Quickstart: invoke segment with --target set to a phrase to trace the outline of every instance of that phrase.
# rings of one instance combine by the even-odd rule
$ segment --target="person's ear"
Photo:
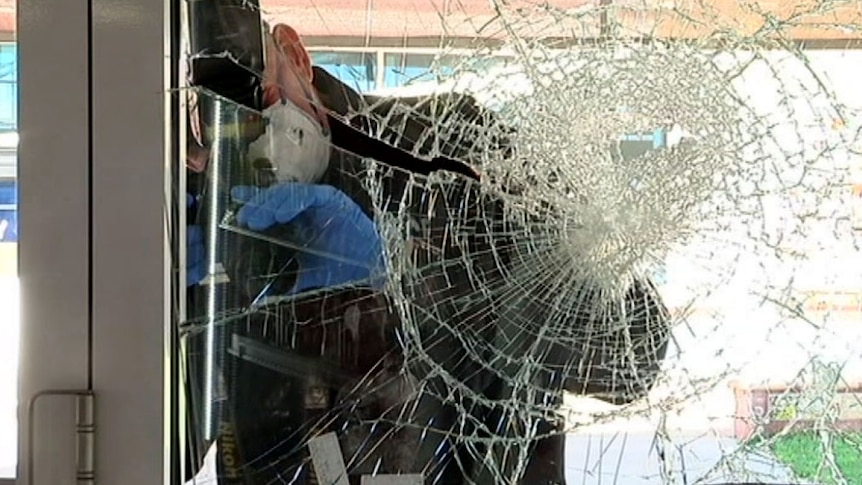
[[[291,65],[296,69],[297,73],[310,82],[313,80],[313,71],[310,56],[308,52],[302,43],[301,38],[295,30],[289,26],[284,24],[277,24],[273,31],[273,37]]]

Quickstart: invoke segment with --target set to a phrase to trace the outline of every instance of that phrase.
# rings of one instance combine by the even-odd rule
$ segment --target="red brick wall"
[[[16,0],[0,0],[0,34],[10,38],[17,31],[16,12]]]
[[[489,0],[415,0],[408,2],[400,0],[260,0],[266,18],[296,26],[304,36],[346,36],[396,38],[429,36],[468,37],[498,37],[505,31]],[[756,12],[755,8],[781,19],[791,18],[795,14],[811,10],[816,0],[677,0],[670,2],[676,13],[667,7],[668,2],[660,0],[611,0],[617,8],[616,19],[623,25],[624,33],[631,35],[648,34],[659,37],[690,38],[701,37],[722,28],[747,36],[753,35],[763,24],[763,14]],[[536,0],[509,0],[504,14],[510,19],[516,19],[520,34],[524,35],[533,32],[543,37],[594,37],[598,34],[599,20],[597,15],[575,19],[570,15],[567,23],[553,20],[553,14],[539,13]],[[862,39],[862,2],[857,2],[825,15],[797,18],[795,27],[783,29],[782,34],[795,39],[817,40]],[[593,8],[605,2],[601,0],[548,0],[552,7],[565,10]],[[851,24],[857,27],[855,32],[814,26],[835,23]]]
[[[503,35],[503,24],[487,0],[261,0],[266,19],[292,24],[306,37],[404,38],[411,37],[471,37],[494,38]],[[647,33],[661,37],[692,38],[714,32],[718,26],[730,29],[741,35],[750,35],[763,25],[763,17],[747,4],[756,3],[757,7],[780,18],[787,18],[796,12],[807,11],[818,0],[674,0],[670,2],[679,13],[671,13],[663,0],[612,0],[619,9],[616,17],[628,34]],[[593,37],[598,34],[599,20],[597,15],[564,23],[554,21],[551,14],[536,14],[538,0],[509,0],[506,13],[509,18],[517,18],[521,36],[532,32],[543,37]],[[798,18],[798,26],[783,31],[787,36],[802,40],[827,40],[862,39],[862,1],[852,3],[824,16]],[[10,38],[16,30],[16,0],[0,0],[0,33]],[[604,1],[600,0],[547,0],[553,7],[566,10],[595,7]],[[857,26],[855,31],[814,27],[815,23],[830,24],[838,22]]]

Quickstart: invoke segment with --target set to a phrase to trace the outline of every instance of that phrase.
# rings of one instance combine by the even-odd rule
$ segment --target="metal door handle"
[[[33,485],[34,479],[35,405],[39,399],[48,396],[76,396],[76,484],[81,485],[95,485],[94,457],[95,451],[95,393],[90,390],[45,390],[37,393],[30,399],[27,406],[28,412],[27,473],[27,485]]]

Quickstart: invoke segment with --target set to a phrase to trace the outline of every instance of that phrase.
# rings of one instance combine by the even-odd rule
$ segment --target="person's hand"
[[[331,186],[294,183],[286,183],[263,189],[246,186],[234,187],[231,192],[232,199],[243,204],[237,214],[237,223],[254,231],[263,231],[277,225],[290,224],[294,240],[284,241],[297,249],[295,258],[299,266],[296,283],[290,293],[297,293],[309,289],[329,287],[367,280],[383,268],[382,242],[374,223],[349,196]]]
[[[191,286],[196,284],[203,280],[206,275],[204,241],[202,228],[198,225],[188,225],[186,237],[186,264],[187,286]],[[195,201],[193,195],[187,194],[187,208],[191,208]]]

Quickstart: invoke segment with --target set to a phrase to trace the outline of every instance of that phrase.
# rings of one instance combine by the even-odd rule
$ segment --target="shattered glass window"
[[[400,54],[387,53],[384,57],[385,64],[384,83],[385,87],[396,87],[411,83],[427,81],[434,82],[445,76],[450,76],[459,62],[459,58],[452,56],[442,57],[431,54],[398,53]]]
[[[862,479],[862,283],[859,222],[862,175],[862,10],[853,1],[781,2],[604,0],[352,2],[324,0],[217,0],[188,2],[184,129],[188,149],[181,275],[187,292],[180,326],[187,479],[192,483],[292,484],[855,483]]]

